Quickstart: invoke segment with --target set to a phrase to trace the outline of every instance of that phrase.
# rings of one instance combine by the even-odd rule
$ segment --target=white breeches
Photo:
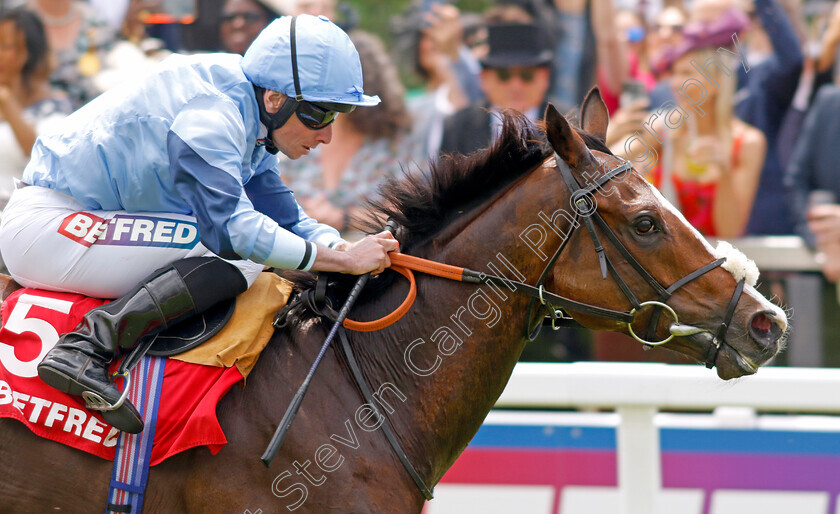
[[[86,210],[73,198],[44,187],[26,186],[15,190],[3,213],[0,225],[0,247],[4,261],[12,277],[23,286],[58,291],[73,292],[100,298],[116,298],[124,295],[157,269],[185,258],[215,255],[200,242],[195,217],[171,213]],[[242,272],[250,287],[265,266],[245,260],[229,261]]]

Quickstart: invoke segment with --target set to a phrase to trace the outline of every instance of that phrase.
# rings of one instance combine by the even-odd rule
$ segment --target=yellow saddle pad
[[[234,313],[226,325],[211,339],[195,348],[170,358],[192,363],[221,367],[236,366],[245,379],[256,364],[261,352],[266,346],[274,332],[272,322],[278,310],[287,303],[292,291],[292,283],[272,273],[262,273],[249,289],[237,297]]]

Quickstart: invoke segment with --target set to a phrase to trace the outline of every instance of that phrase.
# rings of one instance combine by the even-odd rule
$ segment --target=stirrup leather
[[[124,403],[128,395],[131,382],[129,371],[117,372],[112,373],[111,378],[123,376],[124,380],[124,388],[120,397],[114,404],[110,403],[95,392],[91,391],[86,391],[82,392],[81,396],[84,400],[87,408],[96,411],[111,411],[120,408]]]

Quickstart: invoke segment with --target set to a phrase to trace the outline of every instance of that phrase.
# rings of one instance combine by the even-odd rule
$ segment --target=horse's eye
[[[650,233],[654,231],[656,227],[652,219],[645,217],[636,222],[635,227],[636,233],[641,235]]]

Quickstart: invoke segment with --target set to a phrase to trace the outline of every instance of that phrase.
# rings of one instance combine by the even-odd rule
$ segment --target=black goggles
[[[300,121],[307,127],[313,130],[317,130],[322,129],[331,124],[337,117],[339,113],[348,113],[353,111],[355,106],[347,104],[327,103],[317,103],[306,101],[298,101],[295,113]]]

